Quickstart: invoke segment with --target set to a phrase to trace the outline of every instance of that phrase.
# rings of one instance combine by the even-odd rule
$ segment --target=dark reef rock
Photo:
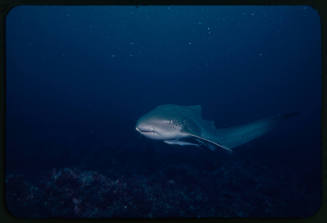
[[[288,190],[292,182],[288,182],[284,179],[269,174],[265,167],[261,170],[257,167],[249,165],[244,169],[241,162],[229,162],[209,171],[189,165],[169,165],[154,172],[150,175],[139,174],[119,175],[116,170],[116,176],[108,171],[105,175],[95,171],[90,171],[74,168],[68,168],[54,169],[41,177],[36,182],[32,183],[23,175],[7,174],[6,179],[6,201],[9,212],[18,217],[33,217],[37,218],[56,217],[74,218],[133,217],[149,218],[154,217],[251,217],[290,216],[298,214],[292,207],[301,201],[300,196],[313,204],[316,198],[309,195],[304,186],[300,187],[293,187],[292,191]]]

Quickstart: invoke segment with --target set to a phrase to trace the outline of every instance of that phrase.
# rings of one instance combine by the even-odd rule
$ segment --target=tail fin
[[[297,116],[300,113],[296,112],[291,113],[287,113],[264,119],[253,122],[243,125],[227,128],[221,129],[217,129],[217,136],[219,136],[219,144],[223,145],[229,148],[234,148],[249,142],[265,134],[271,130],[277,124],[281,121],[287,119]]]

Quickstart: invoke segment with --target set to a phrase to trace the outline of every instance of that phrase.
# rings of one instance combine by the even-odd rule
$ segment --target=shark
[[[202,114],[202,109],[201,105],[196,105],[186,106],[170,104],[166,104],[164,105],[160,105],[142,116],[137,120],[135,128],[137,132],[149,139],[162,141],[167,144],[171,145],[205,147],[213,151],[218,149],[222,149],[229,152],[232,152],[234,148],[238,147],[262,136],[271,130],[281,121],[298,115],[298,112],[279,114],[271,117],[265,118],[241,125],[221,128],[216,128],[214,121],[204,120]]]

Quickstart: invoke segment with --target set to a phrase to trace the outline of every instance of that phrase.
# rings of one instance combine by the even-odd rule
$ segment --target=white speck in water
[[[117,56],[114,54],[112,54],[111,57],[114,58]]]
[[[258,56],[262,57],[263,55],[263,53],[261,52],[257,54],[259,55]]]
[[[192,45],[192,41],[191,43],[189,40],[188,45]]]
[[[196,24],[201,25],[204,24],[200,21],[197,21],[199,22]]]
[[[135,55],[131,53],[130,52],[129,56],[132,57]]]
[[[70,17],[72,15],[70,13],[66,13],[66,17]]]
[[[209,27],[206,29],[209,31],[212,29]]]
[[[129,41],[129,45],[135,45],[135,42],[131,41],[130,43]]]
[[[251,16],[255,16],[255,12],[251,12],[250,14]]]

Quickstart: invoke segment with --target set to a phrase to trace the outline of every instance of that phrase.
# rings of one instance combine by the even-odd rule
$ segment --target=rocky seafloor
[[[251,159],[232,158],[224,161],[220,160],[215,166],[209,159],[204,168],[190,162],[173,162],[160,166],[159,160],[168,157],[158,157],[158,163],[154,162],[150,164],[155,168],[144,171],[130,170],[136,163],[114,163],[115,157],[106,162],[113,167],[106,171],[94,170],[83,167],[53,168],[45,171],[38,177],[31,179],[22,174],[6,173],[6,202],[9,212],[17,217],[45,218],[49,217],[82,218],[154,218],[177,217],[204,217],[208,218],[215,217],[294,217],[309,216],[315,213],[320,204],[319,196],[310,178],[313,177],[311,173],[307,173],[308,179],[301,181],[302,177],[297,177],[293,170],[281,167],[279,171],[273,170],[271,166],[251,163]],[[124,164],[129,171],[122,172]]]

